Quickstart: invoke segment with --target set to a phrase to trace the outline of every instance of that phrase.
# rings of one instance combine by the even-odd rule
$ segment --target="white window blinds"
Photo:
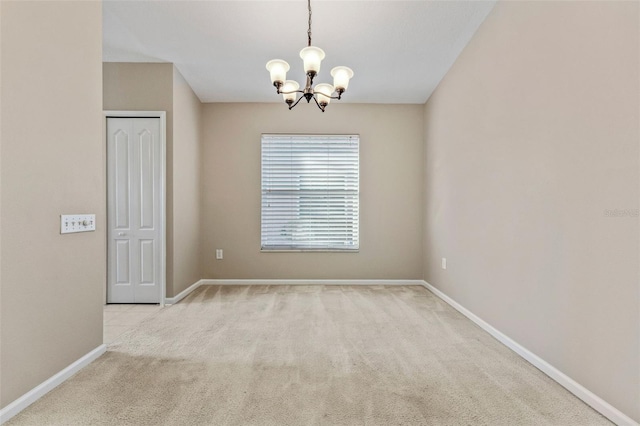
[[[353,251],[359,249],[359,135],[284,135],[262,134],[262,167],[261,250],[320,250]]]

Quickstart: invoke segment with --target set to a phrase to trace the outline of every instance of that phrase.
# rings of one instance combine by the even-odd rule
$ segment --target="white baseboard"
[[[510,338],[483,320],[451,298],[444,293],[425,281],[422,281],[422,285],[441,299],[475,323],[499,341],[557,382],[594,409],[619,426],[640,426],[638,423],[584,387],[544,360]]]
[[[175,296],[170,298],[165,298],[165,305],[171,305],[177,303],[201,285],[202,285],[203,280],[200,280],[195,283]]]
[[[421,280],[405,280],[369,279],[331,279],[327,280],[319,279],[202,279],[200,285],[418,285],[422,286],[425,282]]]
[[[106,352],[106,345],[102,344],[73,363],[64,369],[9,404],[0,411],[0,424],[4,423],[13,417],[72,376]]]

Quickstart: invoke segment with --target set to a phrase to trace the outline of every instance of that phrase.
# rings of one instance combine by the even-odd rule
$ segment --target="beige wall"
[[[199,253],[200,241],[200,171],[201,131],[201,103],[178,70],[174,68],[173,81],[173,186],[173,230],[173,282],[172,295],[176,295],[200,279],[200,257]]]
[[[640,421],[639,217],[607,217],[606,210],[639,209],[639,45],[638,2],[499,2],[425,106],[425,279],[474,313],[634,419]],[[447,270],[441,270],[441,257],[447,257]]]
[[[204,142],[202,156],[202,233],[202,265],[204,278],[375,279],[420,279],[422,274],[422,183],[422,105],[387,105],[341,104],[331,103],[324,114],[314,105],[300,104],[290,112],[284,104],[205,104],[203,112]],[[261,133],[360,133],[360,253],[260,253],[260,141]],[[224,249],[224,260],[215,260],[215,248]]]
[[[173,64],[167,63],[103,63],[103,104],[105,110],[161,110],[167,112],[167,122],[173,107]]]
[[[1,19],[1,84],[2,98],[1,121],[2,156],[1,160],[2,228],[0,232],[1,273],[0,340],[0,407],[6,405],[102,344],[102,293],[105,283],[105,172],[102,145],[102,67],[102,8],[100,2],[17,2],[3,1]],[[97,213],[97,231],[88,233],[60,235],[60,214]]]

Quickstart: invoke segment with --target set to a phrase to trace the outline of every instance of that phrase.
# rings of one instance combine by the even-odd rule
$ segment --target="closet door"
[[[107,118],[108,228],[108,282],[107,303],[160,303],[162,273],[161,262],[162,233],[161,214],[161,184],[162,160],[160,118]]]

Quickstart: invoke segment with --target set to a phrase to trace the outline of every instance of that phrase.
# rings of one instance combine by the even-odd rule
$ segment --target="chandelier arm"
[[[283,92],[279,92],[279,94],[284,94],[301,93],[305,93],[301,90],[294,90],[296,91]]]
[[[302,96],[300,97],[299,97],[295,103],[289,106],[289,110],[293,109],[304,97]]]

